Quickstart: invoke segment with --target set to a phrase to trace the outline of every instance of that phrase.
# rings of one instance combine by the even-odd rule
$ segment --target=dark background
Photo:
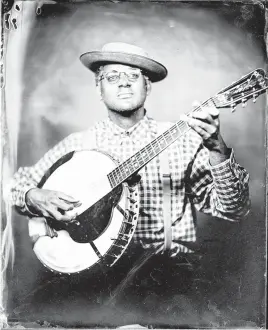
[[[83,52],[100,49],[104,43],[112,41],[130,42],[144,48],[167,67],[169,72],[167,79],[154,85],[146,105],[148,114],[158,120],[178,121],[180,114],[190,111],[194,100],[203,101],[253,69],[264,66],[266,58],[264,36],[265,15],[262,7],[257,4],[206,2],[133,3],[127,2],[121,3],[97,1],[88,3],[43,5],[41,14],[37,17],[29,39],[23,74],[23,98],[18,149],[18,166],[32,165],[51,147],[69,133],[86,128],[107,114],[95,91],[93,75],[80,64],[79,57]],[[266,231],[265,215],[265,97],[261,96],[255,105],[250,101],[246,108],[240,108],[233,114],[227,109],[221,110],[222,134],[228,144],[234,148],[237,160],[250,172],[251,212],[239,225],[201,215],[198,220],[198,239],[196,248],[203,257],[199,283],[204,283],[206,303],[201,307],[193,300],[183,297],[180,302],[184,307],[184,314],[169,315],[168,312],[154,316],[156,323],[177,326],[181,324],[204,324],[208,327],[224,326],[263,326],[265,309],[264,302],[265,240]],[[41,303],[35,298],[43,291],[49,292],[51,282],[64,281],[60,276],[49,273],[38,261],[32,251],[27,230],[27,219],[14,214],[16,256],[13,275],[9,277],[9,294],[8,313],[11,319],[46,320],[53,322],[64,320],[71,325],[146,323],[146,316],[135,310],[122,312],[121,318],[116,319],[106,311],[104,324],[102,312],[90,314],[85,302],[77,301],[76,307],[68,308],[68,299],[66,295],[66,305],[58,306],[54,300]]]

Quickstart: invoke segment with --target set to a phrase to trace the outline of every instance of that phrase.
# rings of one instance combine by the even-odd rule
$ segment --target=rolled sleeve
[[[224,180],[234,175],[234,170],[236,161],[235,158],[233,149],[231,149],[230,156],[230,157],[223,162],[219,164],[215,165],[208,165],[210,166],[210,170],[214,179],[217,180]]]
[[[249,184],[249,175],[245,169],[236,162],[234,152],[231,148],[229,158],[219,164],[212,166],[209,162],[209,151],[204,148],[200,148],[196,156],[192,167],[191,180],[190,179],[192,196],[191,196],[196,208],[200,211],[226,220],[235,221],[239,221],[250,211]]]
[[[249,176],[248,174],[236,161],[233,149],[231,149],[230,156],[227,160],[217,165],[210,165],[210,170],[212,174],[214,180],[219,181],[223,181],[232,177],[237,177],[241,178],[241,174],[243,174],[244,179],[247,183],[248,182]],[[244,173],[241,173],[241,169],[242,171]]]
[[[249,189],[248,182],[249,184],[249,175],[245,169],[236,162],[235,156],[233,150],[231,150],[230,157],[225,161],[217,165],[213,166],[210,165],[210,169],[212,176],[214,184],[214,198],[216,202],[216,210],[223,214],[229,218],[233,218],[233,220],[237,220],[244,216],[248,214],[250,208]]]

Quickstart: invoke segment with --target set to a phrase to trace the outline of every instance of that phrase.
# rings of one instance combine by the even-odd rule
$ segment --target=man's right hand
[[[33,188],[28,191],[25,197],[26,204],[32,212],[46,217],[53,218],[59,221],[69,222],[75,219],[73,215],[69,215],[64,212],[70,211],[77,207],[78,207],[82,204],[80,202],[72,197],[60,192],[45,189]]]

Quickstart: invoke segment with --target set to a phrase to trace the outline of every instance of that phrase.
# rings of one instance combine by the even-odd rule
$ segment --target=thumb
[[[208,110],[209,110],[209,114],[213,117],[218,117],[220,113],[219,111],[220,110],[215,107],[209,107]]]

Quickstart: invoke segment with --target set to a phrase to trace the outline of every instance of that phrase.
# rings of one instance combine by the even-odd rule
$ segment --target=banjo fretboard
[[[180,137],[184,134],[190,129],[188,125],[185,121],[180,120],[173,125],[167,130],[161,134],[148,144],[125,161],[123,162],[107,175],[110,182],[112,188],[114,188],[126,180],[132,175],[137,172],[155,157],[163,151]],[[217,101],[216,97],[209,99],[201,105],[203,106],[207,106],[210,104],[217,105]],[[197,106],[193,111],[200,111],[201,106]]]

